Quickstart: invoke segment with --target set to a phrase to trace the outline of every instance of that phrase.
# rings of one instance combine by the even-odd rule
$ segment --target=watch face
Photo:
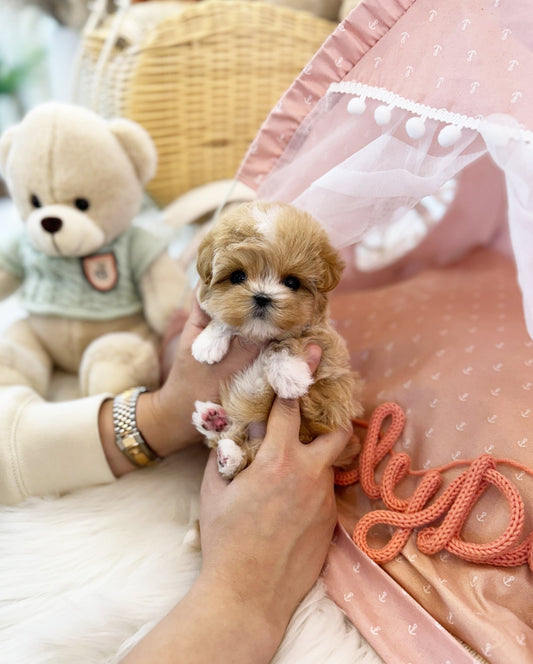
[[[139,444],[139,442],[134,435],[130,434],[122,438],[122,443],[128,455],[133,463],[139,466],[149,465],[152,462],[142,450]]]

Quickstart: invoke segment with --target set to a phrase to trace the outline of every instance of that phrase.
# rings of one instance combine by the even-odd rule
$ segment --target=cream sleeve
[[[46,402],[29,387],[21,386],[0,387],[0,504],[15,504],[31,496],[55,495],[86,486],[112,482],[115,478],[107,463],[100,440],[98,428],[98,412],[103,401],[107,398],[106,394],[61,402]]]

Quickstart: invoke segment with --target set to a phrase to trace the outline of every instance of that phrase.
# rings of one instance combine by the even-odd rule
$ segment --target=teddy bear
[[[0,338],[0,385],[24,384],[46,396],[54,368],[79,374],[80,394],[117,393],[134,385],[156,387],[159,382],[158,341],[173,310],[185,300],[190,285],[183,268],[171,256],[168,249],[175,231],[161,221],[143,225],[136,220],[144,195],[144,187],[157,168],[157,154],[151,138],[139,124],[123,118],[108,120],[81,106],[52,102],[36,106],[15,126],[6,130],[0,138],[0,169],[22,222],[14,231],[0,236],[0,299],[18,290],[20,304],[28,315],[10,326]]]

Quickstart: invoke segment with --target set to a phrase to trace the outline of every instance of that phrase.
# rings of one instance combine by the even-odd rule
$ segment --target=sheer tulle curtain
[[[518,280],[522,291],[525,319],[529,334],[533,339],[533,143],[511,138],[506,141],[502,134],[493,131],[493,126],[488,121],[481,129],[492,157],[505,174],[508,203],[508,219],[510,238],[518,273]],[[500,125],[504,123],[518,129],[518,124],[513,118],[497,118]]]
[[[325,97],[301,125],[284,154],[258,193],[258,197],[275,197],[291,202],[315,215],[325,225],[335,245],[340,249],[360,241],[368,231],[376,227],[385,228],[397,221],[422,198],[435,193],[445,183],[486,152],[486,146],[476,130],[463,129],[456,143],[443,149],[436,140],[443,124],[426,120],[424,136],[416,140],[409,137],[405,130],[405,123],[412,115],[396,108],[392,110],[390,123],[385,127],[379,126],[374,119],[374,107],[379,104],[367,99],[367,108],[362,115],[350,115],[347,110],[349,95],[333,94]],[[311,125],[314,131],[308,135],[308,129]]]

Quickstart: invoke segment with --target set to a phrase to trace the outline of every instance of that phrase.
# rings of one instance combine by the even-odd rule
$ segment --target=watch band
[[[136,416],[137,401],[140,394],[147,391],[147,387],[139,386],[125,391],[115,397],[113,401],[113,419],[116,443],[118,447],[131,463],[139,467],[151,465],[161,459],[157,453],[146,442],[137,427]]]

